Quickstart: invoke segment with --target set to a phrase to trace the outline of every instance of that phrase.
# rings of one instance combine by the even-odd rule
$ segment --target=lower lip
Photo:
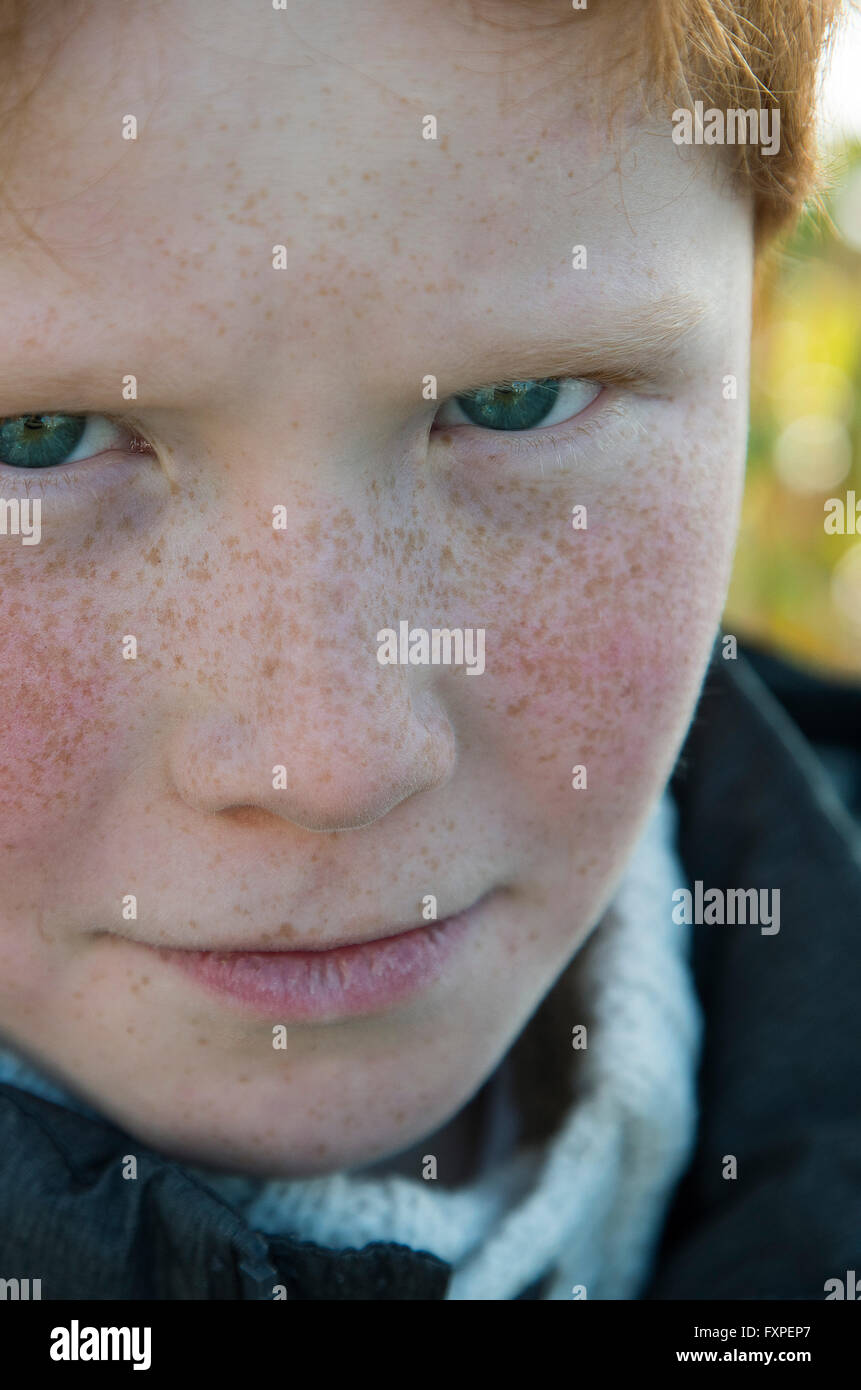
[[[384,939],[322,951],[258,952],[224,952],[155,948],[161,958],[177,966],[210,991],[253,1007],[255,1011],[296,1021],[326,1021],[376,1012],[406,1000],[438,981],[454,949],[467,932],[478,910],[478,904],[457,916]]]

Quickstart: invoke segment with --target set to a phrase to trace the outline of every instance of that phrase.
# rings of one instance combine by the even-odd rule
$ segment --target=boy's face
[[[625,119],[611,139],[602,72],[624,17],[593,7],[548,30],[519,5],[486,8],[398,1],[178,3],[48,7],[24,41],[18,74],[40,75],[35,96],[5,123],[0,415],[92,415],[75,461],[37,469],[0,460],[0,497],[42,499],[41,542],[2,534],[0,1032],[141,1138],[179,1155],[256,1171],[308,1174],[373,1162],[442,1126],[488,1075],[601,914],[679,749],[718,623],[729,568],[744,457],[751,251],[750,204],[672,142],[670,120]],[[377,633],[404,620],[413,628],[485,629],[485,667],[380,664]],[[570,378],[549,423],[513,430],[496,395],[491,429],[443,403],[475,386]],[[179,966],[206,951],[282,953],[211,966],[219,988]],[[479,904],[465,924],[422,928],[423,900],[434,894],[440,920]],[[151,452],[107,422],[129,412]],[[402,934],[415,936],[345,954],[331,948]],[[6,433],[26,455],[28,427],[13,420]],[[122,139],[125,116],[137,116],[137,140]]]

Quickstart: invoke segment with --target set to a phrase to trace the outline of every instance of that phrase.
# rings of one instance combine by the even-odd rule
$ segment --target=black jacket
[[[824,1282],[861,1267],[861,1135],[858,1012],[861,998],[861,862],[851,808],[861,807],[861,690],[826,686],[765,658],[753,660],[840,776],[842,799],[800,730],[744,660],[724,662],[718,648],[672,784],[680,815],[679,850],[690,882],[723,889],[755,886],[780,890],[780,932],[772,937],[734,926],[693,928],[695,977],[705,1016],[705,1044],[699,1082],[699,1129],[694,1157],[675,1195],[645,1299],[824,1299]],[[117,1129],[0,1083],[0,1277],[42,1278],[42,1299],[271,1299],[278,1284],[290,1299],[442,1299],[451,1271],[434,1255],[378,1243],[359,1251],[330,1251],[285,1237],[264,1237],[180,1164],[149,1151]],[[138,1159],[138,1181],[123,1180],[121,1157],[131,1151]],[[738,1178],[723,1178],[726,1155],[737,1157]],[[520,1298],[541,1297],[541,1285],[522,1291]]]

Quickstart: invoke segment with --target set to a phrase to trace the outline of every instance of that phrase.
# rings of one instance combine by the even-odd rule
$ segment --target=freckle
[[[203,1045],[209,1045],[209,1040],[203,1036],[197,1038],[197,1044],[202,1046]]]

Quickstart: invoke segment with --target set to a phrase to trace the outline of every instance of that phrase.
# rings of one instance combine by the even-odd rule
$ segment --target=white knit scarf
[[[702,1023],[688,964],[689,929],[672,921],[672,892],[686,883],[674,849],[675,807],[665,793],[631,857],[613,903],[524,1032],[526,1043],[539,1018],[565,1056],[566,1084],[573,1093],[548,1140],[506,1152],[506,1132],[519,1101],[508,1058],[491,1078],[491,1123],[485,1138],[485,1161],[474,1180],[452,1189],[421,1177],[338,1174],[306,1180],[265,1180],[193,1170],[267,1235],[285,1234],[331,1248],[359,1248],[372,1241],[394,1242],[436,1254],[454,1268],[446,1298],[454,1300],[509,1300],[545,1276],[544,1299],[635,1299],[645,1283],[670,1196],[691,1154],[695,1132],[695,1077]],[[92,1110],[8,1051],[0,1053],[0,1078],[90,1114]],[[584,1004],[590,1018],[586,1049],[572,1048],[572,1028],[583,1021]]]

